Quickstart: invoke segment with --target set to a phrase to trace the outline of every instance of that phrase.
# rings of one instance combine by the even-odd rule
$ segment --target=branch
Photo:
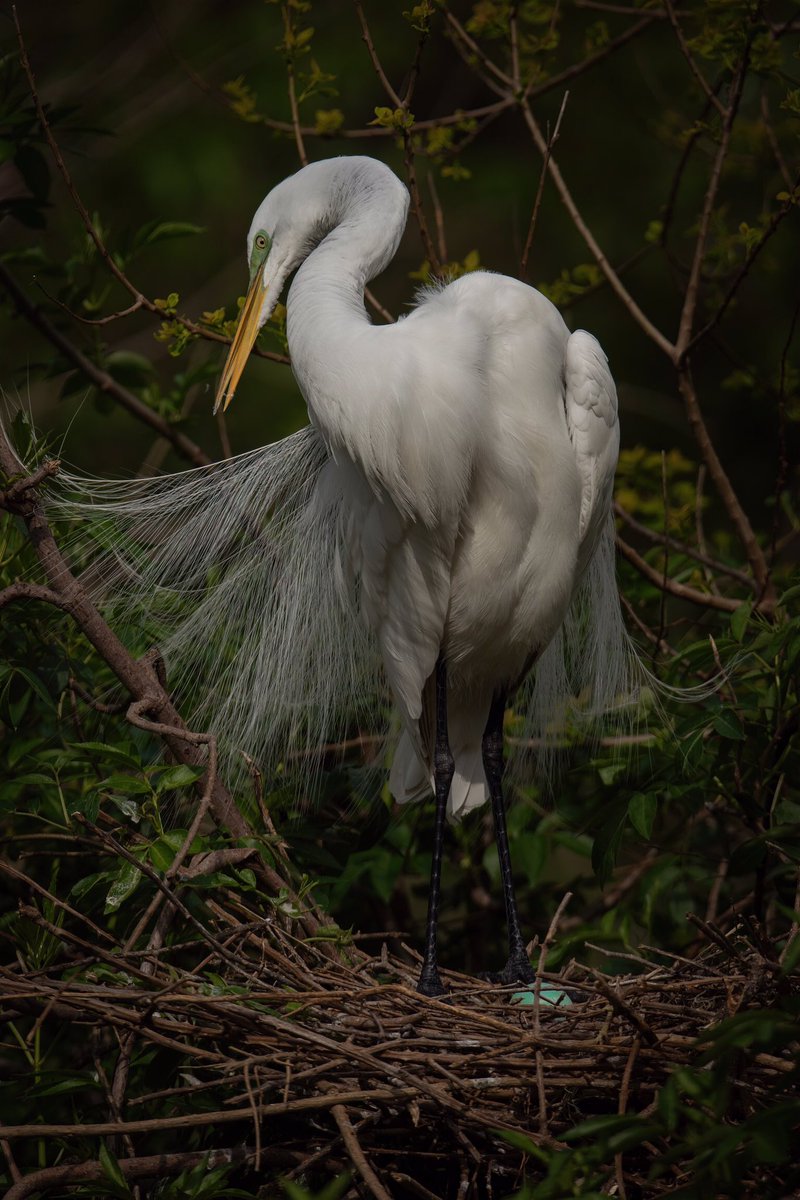
[[[714,559],[706,554],[671,536],[655,532],[635,519],[622,505],[615,501],[613,505],[614,513],[638,534],[655,543],[667,546],[709,568],[716,573],[727,575],[754,591],[755,587],[753,579],[745,572]]]
[[[758,607],[762,612],[769,613],[773,611],[776,597],[770,581],[767,561],[755,533],[717,453],[704,420],[688,363],[684,362],[678,369],[678,382],[689,424],[709,473],[739,537],[753,572],[760,596]]]
[[[286,67],[288,94],[294,135],[299,158],[302,166],[306,166],[308,161],[300,125],[299,112],[296,94],[293,62],[290,45],[292,33],[291,19],[288,5],[284,4],[281,9],[284,22],[286,49]]]
[[[406,105],[392,86],[387,77],[377,54],[360,0],[354,0],[355,9],[361,28],[362,36],[375,72],[387,96],[396,109],[404,108]]]
[[[548,166],[553,148],[558,140],[562,119],[569,96],[569,91],[565,91],[552,135],[548,132],[546,149],[542,164],[538,185],[520,265],[520,278],[525,279],[527,271],[527,267],[543,195]]]
[[[722,117],[726,117],[726,109],[718,98],[698,67],[684,36],[683,32],[680,26],[671,0],[663,0],[669,21],[675,33],[680,50],[691,72],[707,98]]]
[[[208,465],[212,460],[198,445],[147,405],[133,393],[114,380],[112,376],[94,363],[59,330],[54,326],[42,310],[31,302],[7,270],[4,264],[0,263],[0,282],[12,298],[17,311],[60,351],[71,362],[83,373],[100,392],[110,396],[137,419],[168,440],[175,450],[195,466]]]
[[[581,215],[554,158],[548,156],[547,141],[533,115],[528,99],[521,101],[521,110],[532,137],[543,159],[547,159],[547,167],[563,204],[611,287],[643,332],[655,342],[671,361],[675,361],[676,348],[648,318],[625,287]]]
[[[16,510],[24,522],[49,587],[33,597],[55,603],[68,613],[129,693],[133,702],[129,711],[133,723],[142,722],[145,727],[161,736],[175,761],[204,770],[198,784],[209,796],[208,805],[218,823],[238,838],[252,838],[254,832],[237,807],[232,796],[216,775],[214,758],[206,759],[203,751],[211,735],[195,733],[187,728],[149,659],[134,659],[100,614],[78,579],[74,576],[55,541],[40,500],[29,488],[22,500],[15,501]],[[0,470],[7,476],[18,474],[19,460],[4,429],[0,424]],[[268,887],[279,891],[286,883],[263,861],[257,868]],[[299,923],[308,936],[314,936],[320,925],[313,915],[305,912]],[[300,909],[299,899],[291,894],[290,901]],[[28,588],[34,585],[14,584],[13,589]],[[9,598],[20,599],[20,592],[15,590]],[[58,600],[46,594],[49,590]]]
[[[692,263],[681,314],[675,348],[675,364],[680,364],[687,352],[691,339],[694,318],[698,301],[701,276],[711,218],[719,187],[723,165],[727,155],[731,134],[743,88],[749,55],[749,43],[735,76],[724,118],[720,140],[713,163],[703,203]]]
[[[219,1166],[228,1166],[245,1163],[253,1157],[253,1151],[245,1147],[233,1147],[226,1149],[167,1153],[155,1155],[117,1159],[115,1164],[127,1180],[143,1179],[178,1174],[203,1163],[208,1171]],[[78,1164],[69,1164],[41,1169],[30,1173],[17,1181],[5,1195],[5,1200],[22,1200],[31,1195],[64,1185],[108,1181],[106,1167],[100,1162],[91,1161]]]
[[[624,558],[628,561],[650,582],[661,592],[665,592],[702,607],[728,612],[735,612],[740,606],[742,601],[712,594],[703,593],[694,588],[667,577],[648,563],[629,545],[617,534],[616,541],[617,548]]]
[[[368,1188],[376,1200],[393,1200],[389,1192],[384,1188],[375,1172],[369,1164],[348,1116],[346,1110],[342,1104],[337,1103],[332,1106],[331,1111],[338,1127],[349,1156],[361,1175]]]

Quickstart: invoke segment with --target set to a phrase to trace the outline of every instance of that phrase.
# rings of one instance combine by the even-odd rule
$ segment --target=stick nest
[[[740,934],[705,928],[714,937],[696,958],[637,959],[635,974],[611,977],[573,963],[561,977],[542,971],[543,982],[567,988],[577,1001],[568,1007],[513,1004],[509,990],[445,970],[447,1000],[424,999],[414,991],[418,964],[409,950],[369,956],[357,948],[298,938],[277,912],[264,921],[232,897],[228,903],[209,902],[215,921],[212,947],[196,936],[153,953],[124,953],[99,926],[92,940],[74,933],[72,916],[56,926],[30,905],[21,905],[22,916],[42,928],[58,951],[46,969],[4,968],[0,974],[1,1011],[31,1045],[59,1043],[62,1068],[87,1082],[78,1104],[61,1103],[62,1119],[52,1120],[54,1100],[45,1101],[34,1122],[0,1129],[12,1173],[11,1200],[57,1187],[59,1196],[109,1176],[109,1160],[140,1196],[151,1196],[177,1173],[234,1164],[231,1179],[254,1195],[282,1196],[276,1177],[299,1181],[311,1190],[347,1171],[346,1196],[436,1197],[513,1195],[527,1179],[540,1181],[565,1132],[589,1118],[626,1114],[652,1118],[664,1082],[678,1068],[697,1064],[704,1032],[738,1010],[769,1008],[786,985],[768,951]],[[669,1148],[654,1134],[606,1165],[610,1194],[654,1197],[686,1182],[688,1165],[678,1159],[652,1179],[653,1162]],[[739,1054],[729,1085],[744,1116],[782,1088],[793,1070],[791,1046],[784,1052]],[[42,1169],[32,1152],[38,1140],[62,1147],[55,1166]]]

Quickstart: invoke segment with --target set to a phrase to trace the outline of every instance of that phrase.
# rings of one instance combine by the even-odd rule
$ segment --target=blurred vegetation
[[[548,961],[551,969],[576,956],[609,972],[629,970],[640,945],[693,958],[700,943],[687,911],[724,930],[744,917],[771,951],[781,987],[758,1020],[746,1005],[707,1037],[716,1055],[672,1079],[644,1128],[633,1116],[584,1122],[545,1163],[536,1148],[525,1197],[599,1196],[622,1149],[647,1139],[683,1165],[674,1195],[776,1196],[788,1194],[797,1104],[785,1095],[751,1097],[744,1113],[726,1090],[726,1059],[796,1042],[797,1002],[790,984],[800,961],[800,768],[797,746],[800,639],[796,452],[800,383],[797,355],[800,78],[796,5],[724,0],[682,7],[585,3],[366,4],[365,12],[382,69],[403,97],[421,46],[412,103],[397,106],[376,78],[355,10],[334,1],[140,6],[125,0],[74,8],[30,1],[19,15],[50,129],[64,156],[74,195],[56,168],[6,19],[0,76],[0,273],[6,392],[29,407],[52,453],[98,475],[184,468],[176,430],[211,459],[281,437],[306,419],[289,367],[281,309],[261,336],[262,357],[248,366],[228,426],[210,417],[212,391],[245,282],[244,237],[252,211],[272,185],[298,167],[298,147],[312,158],[355,152],[381,156],[404,178],[413,164],[424,225],[412,220],[396,260],[372,290],[391,315],[401,312],[420,281],[483,267],[519,275],[537,192],[541,193],[526,277],[604,344],[619,386],[623,443],[617,487],[621,534],[635,552],[620,559],[620,585],[633,634],[663,681],[682,687],[729,672],[711,698],[650,713],[633,738],[574,746],[554,797],[525,782],[509,815],[511,847],[527,929],[542,934],[565,891],[574,893]],[[198,769],[165,764],[157,739],[85,699],[117,700],[118,683],[71,618],[33,600],[2,609],[0,684],[0,816],[7,860],[115,933],[128,936],[154,895],[153,879],[76,826],[76,812],[124,843],[132,857],[164,876],[191,824]],[[302,810],[277,779],[263,781],[266,808],[289,845],[294,889],[330,916],[325,935],[346,946],[350,931],[393,931],[419,945],[427,884],[430,812],[370,801],[369,730],[355,730],[345,757],[332,753],[319,806]],[[481,813],[451,833],[443,880],[443,960],[475,973],[499,962],[504,931],[490,816]],[[40,1119],[68,1100],[77,1119],[84,1095],[71,1072],[74,1046],[25,1041],[33,1022],[12,1028],[0,1051],[16,1121]],[[500,71],[526,95],[565,181],[618,278],[673,348],[689,294],[707,190],[719,149],[719,188],[711,197],[688,339],[671,359],[616,295],[550,178]],[[200,917],[212,892],[228,889],[261,912],[287,905],[246,866],[228,866],[182,883],[182,901]],[[24,888],[15,884],[0,917],[4,946],[33,972],[49,969],[60,954],[58,939],[15,911]],[[0,587],[36,575],[35,553],[14,512],[2,524]],[[229,1195],[221,1170],[161,1183],[152,1196]],[[726,503],[698,434],[697,412],[736,496]],[[276,862],[276,840],[259,823],[256,791],[236,798],[259,830],[261,854]],[[239,845],[224,828],[202,829],[191,848],[193,856]],[[59,1147],[38,1143],[25,1170],[58,1162]],[[149,428],[120,399],[124,392],[163,423]],[[26,300],[68,344],[66,352],[25,308]],[[131,1194],[122,1176],[93,1194]],[[748,551],[735,506],[755,533]],[[57,925],[59,909],[40,899],[42,914]],[[511,710],[506,734],[520,736]],[[102,1054],[111,1075],[115,1049]]]

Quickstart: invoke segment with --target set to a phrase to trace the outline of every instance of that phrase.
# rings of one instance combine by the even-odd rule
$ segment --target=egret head
[[[247,239],[249,286],[217,392],[214,409],[227,409],[260,329],[268,319],[280,297],[289,274],[302,262],[335,222],[336,217],[332,167],[339,159],[311,164],[279,184],[269,193],[255,213]]]
[[[272,189],[254,215],[247,241],[250,284],[216,396],[214,411],[229,405],[260,328],[266,322],[280,297],[289,275],[338,224],[353,216],[358,205],[381,198],[383,202],[370,213],[361,212],[359,246],[353,246],[364,266],[364,279],[371,279],[392,259],[401,235],[408,205],[408,192],[388,167],[381,162],[362,156],[345,156],[310,163]]]

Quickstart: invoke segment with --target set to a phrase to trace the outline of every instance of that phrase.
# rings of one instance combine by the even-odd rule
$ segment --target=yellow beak
[[[259,331],[259,322],[263,299],[267,289],[263,277],[263,269],[258,269],[251,284],[241,311],[238,323],[217,391],[213,412],[217,413],[221,406],[224,413],[233,398],[235,390]]]

